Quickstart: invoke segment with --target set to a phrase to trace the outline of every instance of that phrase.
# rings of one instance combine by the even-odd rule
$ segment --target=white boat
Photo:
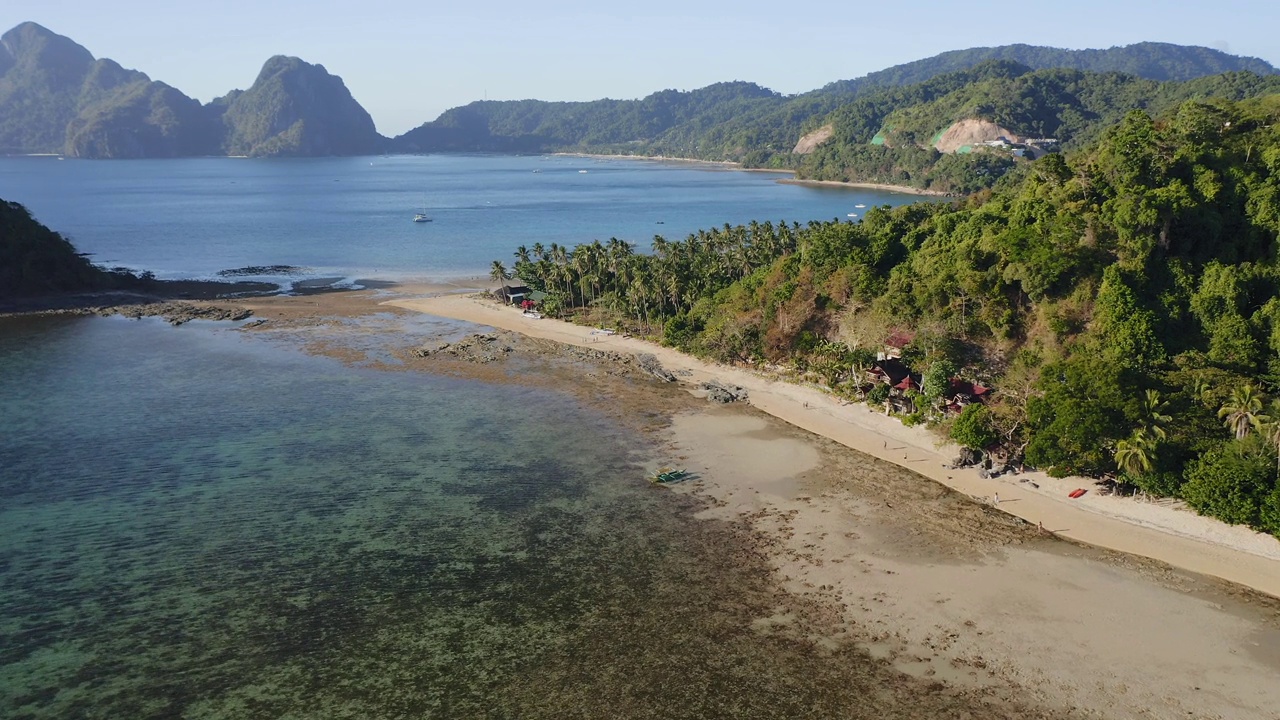
[[[849,213],[848,212],[847,217],[853,218],[858,217],[857,213]]]
[[[866,205],[864,204],[857,204],[856,203],[855,208],[861,209],[866,207]]]
[[[423,208],[422,212],[415,213],[413,220],[416,223],[422,223],[431,222],[432,218],[427,213],[426,203],[424,198]]]
[[[523,317],[534,319],[542,319],[542,314],[536,311],[530,310],[526,310],[522,312]]]
[[[580,175],[581,174],[587,174],[588,172],[588,170],[583,169],[578,171]]]

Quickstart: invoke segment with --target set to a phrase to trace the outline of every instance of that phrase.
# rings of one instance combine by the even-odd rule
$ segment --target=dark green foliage
[[[93,265],[76,251],[66,239],[37,222],[21,204],[0,200],[0,300],[68,292],[78,292],[135,286],[141,283],[133,276],[128,274],[107,272]]]
[[[984,450],[996,444],[1000,438],[992,424],[991,413],[984,405],[967,405],[951,426],[950,438],[965,447],[977,450]]]
[[[1030,464],[1047,469],[1053,475],[1060,477],[1075,474],[1098,475],[1113,468],[1112,453],[1117,442],[1129,435],[1132,422],[1128,408],[1136,399],[1125,392],[1133,388],[1132,379],[1124,377],[1121,368],[1113,362],[1085,354],[1074,357],[1070,362],[1045,367],[1041,383],[1042,396],[1032,398],[1026,409],[1032,438],[1026,449],[1026,459]]]
[[[1276,485],[1276,466],[1274,458],[1255,443],[1231,441],[1209,451],[1189,465],[1186,475],[1187,480],[1181,489],[1182,497],[1201,514],[1211,515],[1234,524],[1260,525],[1261,511],[1265,505],[1270,512]]]

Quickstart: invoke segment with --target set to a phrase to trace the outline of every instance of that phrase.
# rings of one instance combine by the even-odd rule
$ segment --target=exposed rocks
[[[645,353],[636,356],[640,368],[661,380],[665,382],[677,382],[676,375],[665,369],[654,355]]]
[[[90,310],[101,316],[120,315],[134,319],[155,316],[162,317],[172,325],[177,326],[193,320],[237,321],[251,317],[252,311],[237,306],[197,305],[181,302],[158,302],[141,304],[104,307]]]
[[[979,464],[982,460],[982,453],[976,450],[969,448],[961,448],[960,455],[951,463],[951,468],[956,469],[970,467]]]
[[[463,360],[484,364],[499,360],[515,350],[511,341],[513,333],[499,332],[497,333],[476,333],[456,342],[439,342],[419,347],[414,353],[419,357],[427,357],[442,353]]]
[[[737,401],[745,401],[748,397],[748,391],[740,386],[732,385],[715,380],[711,380],[701,384],[700,388],[707,392],[707,399],[715,403],[725,404]]]
[[[278,265],[250,266],[220,270],[217,275],[221,277],[237,277],[271,275],[298,275],[307,272],[306,268],[289,265]]]

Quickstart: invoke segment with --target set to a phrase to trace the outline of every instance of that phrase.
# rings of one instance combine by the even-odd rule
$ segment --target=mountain
[[[349,155],[380,151],[384,142],[369,115],[353,98],[340,78],[297,58],[275,57],[268,60],[250,90],[235,91],[206,105],[138,71],[125,69],[110,59],[96,59],[84,46],[28,21],[0,36],[0,154],[56,153],[89,158],[171,157],[209,155]]]
[[[0,38],[0,153],[59,153],[87,157],[160,157],[209,153],[217,146],[208,137],[199,103],[165,84],[151,81],[144,73],[125,69],[109,59],[96,59],[85,48],[34,23],[22,23]]]
[[[605,99],[587,102],[505,101],[480,101],[446,111],[440,117],[394,139],[395,149],[410,152],[449,150],[538,151],[552,148],[561,149],[613,148],[622,151],[685,126],[709,129],[761,108],[775,107],[784,102],[784,96],[753,83],[743,82],[725,82],[686,92],[665,89],[638,100]],[[692,146],[686,149],[693,153],[698,150]]]
[[[1020,157],[1037,157],[1047,150],[1078,147],[1093,140],[1133,109],[1145,109],[1159,115],[1189,99],[1239,100],[1280,93],[1280,75],[1259,76],[1248,72],[1233,72],[1181,82],[1159,82],[1127,74],[1057,69],[1035,71],[1010,61],[988,61],[970,69],[944,74],[917,85],[873,91],[831,113],[806,135],[791,156],[791,165],[802,178],[897,184],[943,192],[964,193],[988,187],[1021,164]],[[802,142],[810,137],[821,137],[821,142]]]
[[[873,73],[862,78],[837,82],[791,98],[749,83],[723,83],[687,92],[666,90],[635,101],[603,100],[575,103],[528,100],[505,102],[478,102],[456,108],[392,141],[392,147],[403,152],[477,150],[534,152],[550,150],[676,156],[711,160],[732,160],[751,166],[796,167],[799,163],[791,151],[802,137],[829,124],[828,116],[849,111],[850,105],[875,97],[852,110],[882,118],[889,111],[942,94],[927,84],[936,78],[951,77],[941,85],[949,91],[957,89],[957,82],[977,82],[993,74],[1014,77],[1040,69],[1062,68],[1095,74],[1117,73],[1151,82],[1180,82],[1222,73],[1274,76],[1280,71],[1262,60],[1236,57],[1212,49],[1156,43],[1141,44],[1103,50],[1070,50],[1022,45],[955,51]],[[917,88],[904,94],[893,92],[899,88]]]
[[[833,82],[817,93],[857,94],[868,89],[915,84],[941,74],[963,70],[991,60],[1004,60],[1024,65],[1034,70],[1061,68],[1095,72],[1121,72],[1156,81],[1182,81],[1229,72],[1249,72],[1259,75],[1278,74],[1280,70],[1261,59],[1236,56],[1210,48],[1150,42],[1118,47],[1075,50],[1021,44],[950,51],[931,57],[895,66],[856,79]]]
[[[227,155],[270,156],[355,155],[379,152],[385,140],[377,132],[372,118],[352,96],[341,79],[328,73],[322,65],[308,63],[295,57],[275,56],[266,62],[253,86],[210,106],[219,108],[227,134],[223,146]]]

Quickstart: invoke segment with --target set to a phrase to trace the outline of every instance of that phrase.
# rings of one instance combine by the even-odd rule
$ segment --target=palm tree
[[[1167,436],[1164,425],[1171,421],[1172,417],[1164,413],[1168,406],[1167,401],[1162,400],[1161,395],[1157,390],[1147,389],[1143,403],[1143,409],[1149,432],[1154,438],[1160,441],[1165,440]]]
[[[1264,420],[1259,422],[1258,430],[1262,437],[1275,448],[1277,459],[1277,475],[1280,476],[1280,399],[1274,399],[1271,403],[1271,415]]]
[[[511,276],[501,261],[494,260],[491,266],[490,279],[502,283],[504,298],[506,293],[506,282]]]
[[[1218,413],[1219,418],[1224,420],[1224,424],[1234,432],[1236,439],[1244,439],[1251,428],[1257,426],[1259,422],[1266,418],[1261,413],[1263,406],[1262,395],[1255,386],[1250,383],[1233,389],[1228,400],[1220,409]]]
[[[1114,456],[1115,462],[1121,470],[1134,475],[1140,475],[1151,471],[1156,447],[1158,441],[1147,434],[1146,430],[1139,428],[1130,439],[1118,441]]]

